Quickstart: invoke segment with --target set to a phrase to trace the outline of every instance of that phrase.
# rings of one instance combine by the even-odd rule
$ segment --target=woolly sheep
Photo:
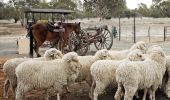
[[[166,75],[164,75],[163,82],[163,86],[162,87],[164,92],[169,99],[170,97],[170,56],[166,56]]]
[[[123,87],[125,91],[124,100],[132,100],[133,97],[137,89],[144,89],[144,91],[143,100],[145,100],[147,92],[148,90],[150,95],[149,97],[151,100],[155,100],[155,92],[157,89],[162,83],[162,79],[166,69],[165,63],[166,64],[165,54],[162,48],[158,46],[153,46],[153,47],[149,49],[148,55],[146,57],[144,61],[140,61],[134,62],[123,63],[117,68],[116,73],[116,80],[118,83],[118,87],[117,91],[115,95],[115,100],[121,100],[121,98],[123,95]]]
[[[65,54],[62,59],[58,59],[49,61],[38,61],[32,60],[21,63],[16,69],[17,83],[16,96],[16,100],[21,100],[25,94],[25,93],[34,89],[39,90],[44,90],[47,92],[46,90],[52,87],[55,92],[57,92],[58,100],[60,99],[59,97],[59,93],[61,92],[63,87],[68,85],[74,82],[77,77],[79,73],[79,70],[81,66],[79,62],[77,53],[73,52],[68,52],[70,53]],[[49,99],[47,98],[46,98],[47,100]]]
[[[6,62],[3,67],[3,70],[7,77],[6,81],[5,79],[4,88],[4,97],[7,98],[8,98],[8,93],[9,87],[11,84],[12,90],[15,96],[15,91],[17,84],[15,72],[16,67],[20,64],[25,61],[32,60],[38,60],[36,61],[43,60],[49,60],[58,59],[62,58],[63,55],[62,55],[61,51],[58,50],[54,48],[50,48],[52,49],[47,50],[44,55],[44,57],[37,58],[31,59],[33,58],[17,58],[11,59],[7,61]]]
[[[114,85],[112,86],[117,87],[116,78],[116,70],[121,63],[124,62],[133,61],[137,61],[144,60],[144,58],[143,53],[138,49],[136,49],[132,51],[128,54],[127,58],[126,58],[122,60],[99,60],[92,64],[91,69],[90,67],[91,74],[93,78],[93,83],[91,89],[91,95],[93,92],[94,89],[94,100],[97,100],[99,94],[101,94],[108,85]]]
[[[77,79],[76,78],[76,82],[79,82],[86,81],[90,87],[92,83],[92,77],[90,73],[90,68],[93,63],[98,60],[109,59],[110,59],[110,54],[109,56],[108,50],[104,49],[101,50],[97,51],[94,56],[79,56],[78,58],[82,66],[82,67],[80,71],[80,73]]]
[[[138,49],[140,49],[144,54],[146,50],[146,43],[142,41],[140,41],[138,42],[131,47],[130,49],[126,50],[117,51],[111,50],[109,52],[113,60],[121,60],[127,57],[128,53],[129,53],[133,50]]]

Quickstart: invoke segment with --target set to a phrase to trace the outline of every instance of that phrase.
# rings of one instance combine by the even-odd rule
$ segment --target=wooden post
[[[150,41],[150,27],[149,25],[148,33],[149,43]]]
[[[30,35],[30,51],[29,55],[32,59],[33,57],[33,37],[31,25],[33,23],[29,22],[31,23],[27,23],[28,27],[28,29],[27,29]],[[32,12],[33,16],[32,14],[32,19],[34,22],[34,14]],[[28,20],[28,15],[27,17],[27,22]]]
[[[164,41],[166,41],[166,26],[164,26]]]
[[[121,26],[120,19],[121,17],[119,15],[119,42],[121,38]]]
[[[30,26],[29,30],[30,34],[30,57],[33,58],[33,39],[32,28]]]
[[[136,23],[135,16],[136,18],[135,10],[134,13],[134,43],[136,43]]]
[[[54,24],[54,13],[52,13],[52,21]]]
[[[41,14],[40,12],[40,21],[42,19]]]

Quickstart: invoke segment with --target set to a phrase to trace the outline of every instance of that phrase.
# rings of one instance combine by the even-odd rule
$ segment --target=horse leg
[[[39,51],[39,47],[43,44],[41,43],[39,43],[35,41],[35,45],[34,50],[37,56],[37,57],[41,57],[41,56],[38,51]]]

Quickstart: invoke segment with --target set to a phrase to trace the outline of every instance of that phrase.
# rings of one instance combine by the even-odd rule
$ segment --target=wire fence
[[[170,39],[170,26],[166,26],[169,24],[164,23],[161,21],[154,19],[148,19],[136,18],[136,22],[135,26],[136,30],[137,31],[134,31],[134,21],[133,19],[120,19],[120,24],[117,29],[119,32],[120,30],[120,36],[121,34],[120,38],[122,38],[119,40],[123,41],[134,42],[134,39],[136,37],[136,41],[140,41],[141,40],[151,42],[152,42],[169,41]],[[135,33],[136,35],[134,38],[134,32],[135,32]]]

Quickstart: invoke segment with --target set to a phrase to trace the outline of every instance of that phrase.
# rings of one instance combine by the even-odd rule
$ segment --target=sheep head
[[[47,50],[44,55],[44,58],[47,60],[60,59],[64,56],[63,55],[61,52],[62,51],[60,51],[55,48],[50,48],[52,49]]]
[[[70,52],[66,54],[63,56],[63,58],[64,62],[68,64],[69,64],[71,70],[77,72],[80,68],[81,70],[81,65],[78,59],[78,54],[74,52]]]
[[[80,63],[78,59],[78,57],[77,53],[73,52],[68,52],[70,53],[65,54],[62,59],[63,59],[66,64],[67,64],[68,68],[68,70],[66,70],[70,73],[69,80],[70,81],[75,81],[79,74],[79,72],[81,68],[82,65]]]
[[[138,49],[136,49],[132,51],[128,54],[128,59],[131,61],[141,61],[145,60],[145,56],[144,56],[142,51]]]
[[[95,58],[99,60],[107,59],[111,59],[111,57],[108,50],[107,49],[104,49],[100,50],[95,53]]]
[[[147,53],[150,57],[151,59],[155,61],[160,63],[164,63],[165,64],[166,59],[164,50],[159,46],[158,45],[154,45],[152,46],[148,49]]]
[[[146,53],[146,43],[144,41],[140,41],[138,42],[131,47],[130,50],[131,51],[135,49],[137,49],[141,50],[143,54]]]

